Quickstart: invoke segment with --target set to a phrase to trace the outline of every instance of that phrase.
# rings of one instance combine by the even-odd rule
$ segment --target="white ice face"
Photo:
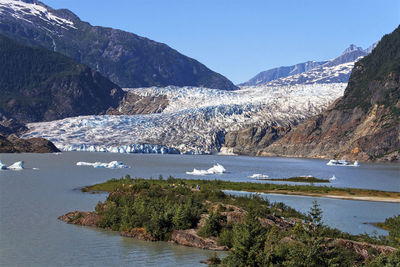
[[[24,137],[36,137],[40,136],[52,140],[60,149],[67,150],[125,152],[169,153],[168,148],[178,149],[182,153],[210,153],[214,147],[215,137],[218,131],[231,131],[254,125],[274,124],[280,126],[286,126],[296,121],[298,122],[321,112],[336,99],[342,96],[347,83],[331,83],[329,84],[319,84],[284,86],[272,86],[266,85],[255,87],[246,87],[236,91],[229,91],[190,87],[176,87],[172,86],[161,88],[155,87],[149,88],[125,89],[143,96],[149,96],[166,95],[169,101],[169,105],[162,113],[145,115],[121,116],[81,116],[56,121],[27,124],[30,130]],[[132,145],[134,144],[148,144],[146,145]]]

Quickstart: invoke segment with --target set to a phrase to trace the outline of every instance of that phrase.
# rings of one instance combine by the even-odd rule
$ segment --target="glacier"
[[[82,151],[128,153],[148,153],[169,154],[173,153],[190,154],[209,154],[219,151],[224,141],[224,133],[251,126],[266,125],[286,126],[295,124],[321,112],[336,99],[343,95],[347,83],[334,83],[322,84],[302,84],[279,86],[268,84],[260,86],[244,87],[235,91],[229,91],[196,87],[175,87],[177,86],[124,89],[142,96],[153,96],[166,95],[170,104],[161,113],[141,115],[97,115],[73,117],[55,121],[34,123],[27,124],[29,131],[23,135],[24,138],[41,137],[51,140],[61,151]]]

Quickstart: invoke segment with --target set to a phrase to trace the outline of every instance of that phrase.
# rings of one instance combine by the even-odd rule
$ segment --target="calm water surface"
[[[298,159],[215,156],[151,155],[71,152],[58,155],[52,154],[0,154],[0,160],[7,164],[24,159],[26,169],[19,171],[0,171],[0,266],[191,266],[197,266],[201,260],[210,256],[214,252],[178,246],[165,242],[147,242],[121,237],[117,233],[107,232],[92,228],[69,225],[57,220],[58,216],[72,210],[92,210],[98,201],[104,201],[106,194],[84,194],[75,188],[101,182],[129,174],[133,177],[157,177],[161,174],[165,176],[171,175],[186,178],[200,178],[185,173],[194,169],[207,169],[220,162],[227,170],[228,174],[203,176],[204,179],[216,179],[239,181],[255,181],[247,177],[255,173],[265,174],[271,177],[288,177],[302,175],[311,175],[321,178],[328,178],[335,174],[337,180],[331,185],[387,190],[400,192],[400,165],[386,164],[363,164],[359,167],[334,167],[326,166],[326,161]],[[317,198],[325,214],[325,223],[353,233],[367,232],[372,233],[376,228],[361,223],[380,221],[387,217],[400,213],[400,205],[391,203],[352,201]],[[311,205],[313,198],[308,197],[267,195],[271,201],[281,201],[303,211],[307,211]],[[132,168],[115,170],[76,166],[77,161],[108,162],[114,160],[122,161]]]

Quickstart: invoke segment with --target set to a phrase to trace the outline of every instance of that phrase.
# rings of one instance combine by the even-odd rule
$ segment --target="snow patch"
[[[38,18],[48,23],[48,24],[60,26],[66,29],[66,27],[72,28],[76,29],[73,22],[69,20],[59,17],[54,14],[45,7],[39,4],[33,3],[27,3],[22,1],[12,0],[0,0],[0,14],[8,12],[15,18],[24,20],[32,24],[31,17],[33,16]]]

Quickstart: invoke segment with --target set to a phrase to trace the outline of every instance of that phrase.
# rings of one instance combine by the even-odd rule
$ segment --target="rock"
[[[160,113],[168,106],[169,102],[167,96],[163,95],[159,96],[147,96],[143,97],[131,92],[128,92],[120,103],[117,108],[111,108],[107,110],[106,115],[128,115],[145,114]]]
[[[371,251],[377,251],[379,255],[380,254],[382,253],[387,255],[395,251],[396,249],[392,247],[388,246],[376,245],[363,242],[359,242],[350,240],[342,239],[335,239],[327,238],[326,241],[331,241],[329,246],[331,247],[338,246],[343,247],[349,250],[353,250],[360,258],[359,260],[363,262],[368,261],[372,255],[371,256]]]
[[[149,233],[148,234],[144,228],[133,228],[128,231],[122,231],[121,230],[120,235],[126,237],[134,238],[147,241],[156,241],[155,237],[154,239]]]
[[[15,135],[11,135],[6,138],[0,135],[0,153],[47,153],[60,152],[60,150],[56,148],[54,144],[48,140],[42,138],[38,138],[24,139],[20,138]]]
[[[187,230],[174,230],[171,235],[171,241],[177,244],[187,246],[210,250],[223,251],[228,250],[228,247],[224,246],[219,246],[217,242],[216,238],[204,238],[198,235],[195,229],[189,229]]]
[[[266,126],[251,127],[243,129],[236,131],[228,132],[225,136],[225,144],[224,146],[232,152],[236,154],[255,155],[258,149],[264,148],[268,146],[274,142],[279,139],[291,130],[291,126],[283,127],[279,127],[274,125],[270,126],[266,125]]]
[[[58,219],[68,223],[73,224],[85,226],[89,226],[96,227],[101,217],[93,212],[77,211],[73,211],[75,212],[70,212],[66,214],[59,217],[58,218]]]

